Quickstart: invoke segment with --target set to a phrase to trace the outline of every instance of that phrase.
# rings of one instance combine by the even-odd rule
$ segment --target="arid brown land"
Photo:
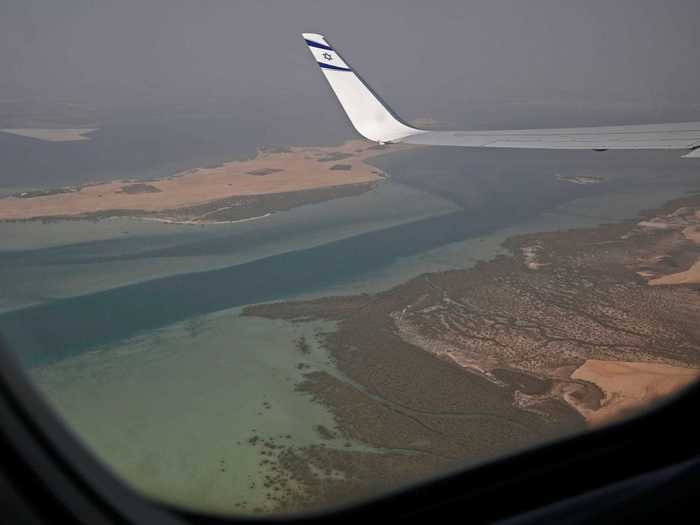
[[[477,264],[473,269],[423,275],[384,293],[250,306],[244,314],[302,322],[313,319],[336,321],[337,330],[318,336],[333,359],[337,373],[304,364],[305,380],[298,388],[330,409],[335,418],[337,440],[309,447],[278,446],[266,461],[274,469],[267,486],[272,509],[283,510],[341,502],[371,495],[382,489],[497,456],[540,442],[614,420],[682,387],[697,378],[700,364],[700,286],[683,278],[673,285],[664,284],[664,276],[687,275],[700,256],[696,227],[700,224],[700,195],[694,194],[644,215],[643,220],[588,229],[526,235],[509,239],[506,243],[512,254]],[[363,443],[363,451],[352,444]]]

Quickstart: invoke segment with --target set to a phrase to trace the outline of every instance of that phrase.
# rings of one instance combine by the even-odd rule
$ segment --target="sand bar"
[[[224,199],[285,193],[375,182],[383,178],[382,172],[364,161],[385,152],[390,148],[381,148],[368,142],[357,140],[335,147],[296,147],[278,150],[262,150],[251,160],[227,162],[218,166],[193,169],[167,178],[144,182],[120,180],[83,186],[72,191],[58,190],[53,194],[27,197],[21,194],[0,199],[0,220],[28,220],[36,218],[80,217],[81,215],[106,213],[111,210],[153,212],[189,207]],[[332,169],[338,157],[350,168],[342,170]],[[144,191],[132,191],[135,184]],[[392,151],[402,146],[393,146]]]

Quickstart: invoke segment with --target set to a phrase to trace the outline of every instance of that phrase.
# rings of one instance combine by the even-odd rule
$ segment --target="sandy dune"
[[[649,285],[663,285],[686,284],[700,284],[700,258],[687,270],[667,275],[657,278],[649,280]],[[700,225],[695,224],[686,227],[682,231],[683,235],[690,241],[700,245]],[[696,211],[695,216],[700,221],[700,211]]]
[[[673,258],[672,251],[666,246],[659,245],[658,253],[645,261],[640,261],[644,268],[635,272],[646,280],[651,285],[667,285],[700,284],[700,258],[687,268],[688,261],[684,261],[684,266],[688,269],[678,272],[674,272],[675,268],[663,264],[664,259]],[[696,207],[684,205],[680,207],[671,213],[667,213],[638,223],[642,230],[663,230],[679,232],[687,241],[693,244],[700,245],[700,210],[692,209]]]
[[[25,198],[16,196],[0,199],[0,220],[24,220],[39,217],[73,216],[113,210],[133,210],[156,211],[177,209],[231,197],[270,194],[369,182],[381,179],[383,174],[376,168],[363,161],[387,151],[368,142],[359,140],[349,142],[337,147],[298,147],[277,151],[260,151],[253,160],[228,162],[216,167],[194,169],[166,178],[148,182],[155,190],[148,192],[136,192],[124,191],[136,181],[115,181],[84,186],[77,191]],[[340,170],[332,168],[340,160],[350,168]]]
[[[689,284],[700,284],[700,258],[688,270],[649,280],[649,285],[666,285]]]
[[[577,408],[592,426],[598,425],[618,419],[627,413],[643,407],[653,401],[677,391],[700,377],[700,370],[655,363],[592,360],[587,361],[572,374],[573,379],[588,381],[599,387],[606,394],[598,410],[577,406]]]

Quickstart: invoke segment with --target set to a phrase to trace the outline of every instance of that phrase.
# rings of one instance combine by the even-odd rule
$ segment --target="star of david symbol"
[[[327,52],[326,52],[322,54],[323,58],[329,61],[332,61],[333,58],[331,54]]]

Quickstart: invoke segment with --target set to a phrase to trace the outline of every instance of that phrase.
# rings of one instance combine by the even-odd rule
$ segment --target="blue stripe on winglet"
[[[321,48],[319,49],[329,50],[333,51],[333,48],[324,44],[319,43],[311,40],[305,39],[305,41],[310,47]]]
[[[348,72],[352,71],[351,69],[332,65],[318,62],[318,65],[322,68],[340,71],[348,71]]]

